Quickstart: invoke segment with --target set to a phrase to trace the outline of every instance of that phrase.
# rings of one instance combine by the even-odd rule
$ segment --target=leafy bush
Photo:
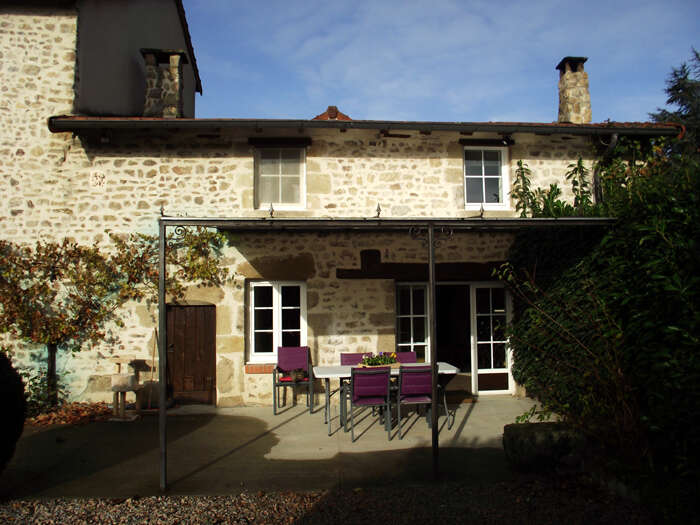
[[[25,383],[25,394],[27,410],[27,417],[34,417],[40,414],[49,412],[53,410],[58,406],[64,405],[68,397],[66,389],[59,375],[57,378],[55,391],[50,384],[46,371],[40,370],[35,373],[24,369],[21,373]],[[57,400],[55,404],[53,400]]]
[[[3,402],[4,409],[3,414],[3,429],[0,433],[0,472],[4,469],[14,453],[16,443],[22,433],[26,412],[24,394],[24,387],[21,377],[13,367],[5,349],[0,346],[0,398]]]
[[[693,157],[668,157],[664,145],[658,145],[639,163],[640,148],[628,149],[603,171],[603,184],[606,189],[605,213],[618,217],[618,222],[587,255],[567,253],[567,268],[557,264],[544,281],[534,276],[534,269],[512,264],[502,268],[501,275],[521,301],[510,334],[514,355],[513,376],[548,409],[560,415],[566,422],[602,444],[616,473],[634,481],[659,487],[696,484],[700,460],[700,430],[693,423],[700,403],[700,279],[700,167]],[[513,260],[532,261],[532,254],[513,253]],[[541,252],[539,261],[548,257]]]

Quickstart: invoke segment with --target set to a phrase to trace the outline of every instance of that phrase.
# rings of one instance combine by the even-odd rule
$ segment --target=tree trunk
[[[57,345],[54,343],[48,343],[47,346],[48,353],[47,374],[47,379],[48,399],[50,406],[54,407],[58,405],[58,397],[56,363]]]

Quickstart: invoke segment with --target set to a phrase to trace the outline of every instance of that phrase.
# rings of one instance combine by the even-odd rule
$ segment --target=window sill
[[[513,211],[511,207],[505,204],[475,204],[471,203],[466,205],[465,206],[465,210],[470,211],[479,211],[483,208],[484,211]]]

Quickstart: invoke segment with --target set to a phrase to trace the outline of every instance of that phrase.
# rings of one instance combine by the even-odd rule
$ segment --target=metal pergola
[[[428,270],[428,312],[430,323],[430,333],[435,334],[435,289],[436,285],[435,266],[435,245],[439,237],[457,232],[516,232],[534,229],[597,227],[608,227],[616,221],[610,218],[419,218],[394,219],[372,218],[338,219],[324,218],[201,218],[161,216],[158,221],[159,231],[159,266],[158,319],[159,387],[160,488],[164,492],[167,488],[167,356],[166,347],[167,337],[165,280],[166,276],[166,240],[168,228],[174,228],[176,233],[183,228],[197,226],[229,231],[254,233],[277,232],[362,232],[366,233],[395,232],[405,232],[417,239],[427,241]],[[438,383],[436,337],[430,337],[430,350],[432,369],[432,407],[431,414],[433,475],[439,478],[439,447],[437,417],[437,391]]]

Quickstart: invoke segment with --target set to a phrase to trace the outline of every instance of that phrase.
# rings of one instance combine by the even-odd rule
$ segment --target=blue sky
[[[354,119],[444,121],[502,121],[549,122],[556,120],[558,72],[554,68],[563,56],[587,56],[586,70],[589,74],[593,121],[647,121],[649,112],[665,104],[664,83],[671,70],[690,58],[692,45],[700,49],[700,3],[696,0],[633,1],[599,0],[513,2],[437,0],[425,1],[279,1],[183,0],[203,84],[203,96],[196,95],[197,118],[312,118],[333,104]]]

